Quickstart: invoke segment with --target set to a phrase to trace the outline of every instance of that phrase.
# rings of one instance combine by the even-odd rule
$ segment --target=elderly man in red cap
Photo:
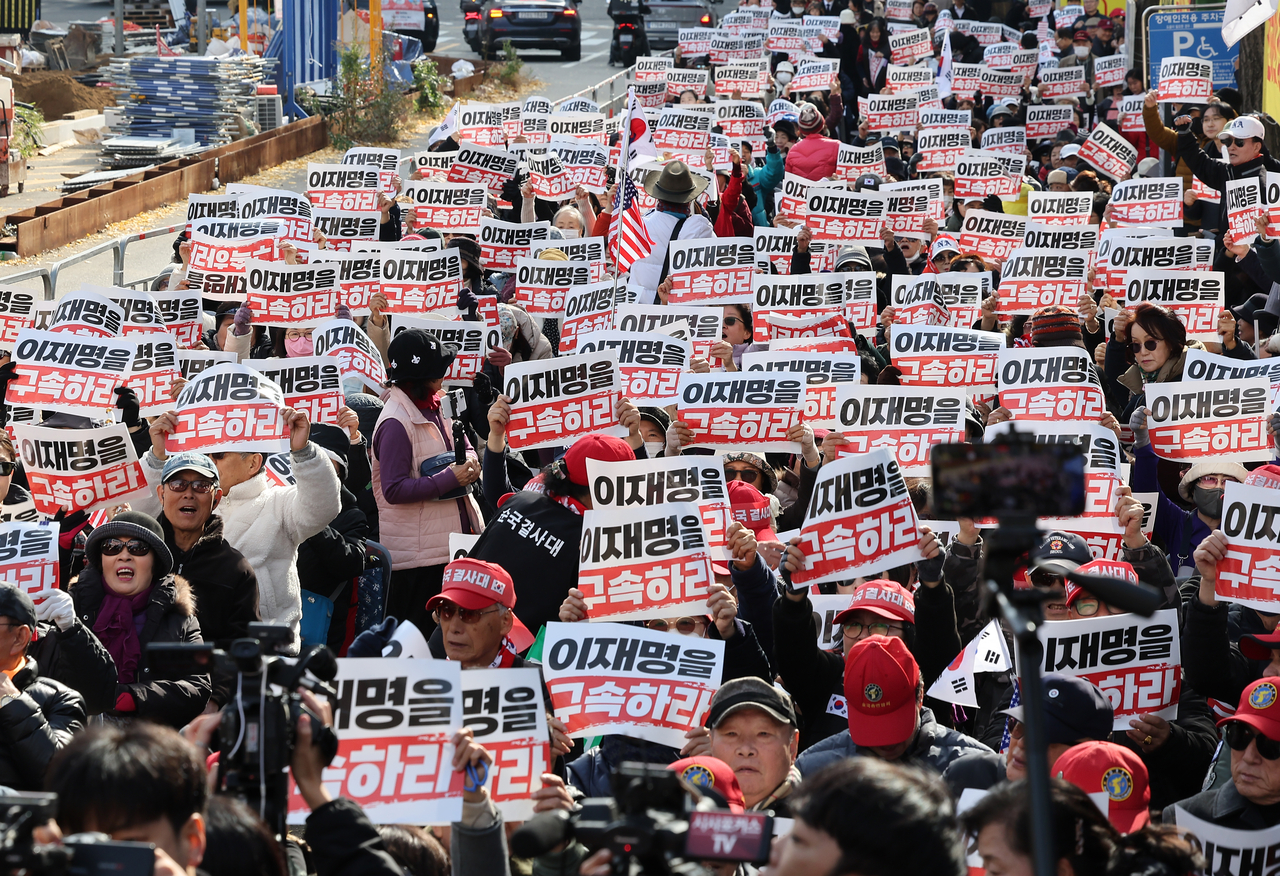
[[[516,592],[510,575],[502,567],[490,562],[465,557],[447,564],[443,574],[442,591],[426,603],[440,629],[446,659],[461,663],[464,669],[517,667],[525,664],[511,638],[512,629],[519,623],[515,616]]]
[[[854,756],[872,756],[887,761],[917,766],[942,774],[953,761],[970,752],[990,752],[989,748],[976,740],[936,723],[931,710],[923,706],[924,686],[917,663],[902,638],[872,635],[856,642],[849,651],[844,674],[845,708],[847,712],[847,729],[818,743],[801,754],[796,763],[801,774],[807,778],[829,765]]]

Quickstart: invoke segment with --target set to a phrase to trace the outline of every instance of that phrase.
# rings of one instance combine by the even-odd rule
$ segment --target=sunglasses
[[[504,607],[496,605],[488,609],[480,610],[463,608],[452,603],[442,602],[433,610],[433,616],[437,622],[452,620],[455,616],[459,616],[465,625],[474,625],[485,615],[502,611]]]
[[[698,630],[702,622],[697,618],[687,616],[678,618],[675,622],[674,626],[677,632],[684,634],[692,633]],[[664,618],[655,618],[646,622],[646,627],[651,630],[665,632],[670,630],[671,624]]]
[[[1032,584],[1038,587],[1048,588],[1064,582],[1064,576],[1044,569],[1034,569],[1029,572],[1028,577]]]
[[[185,493],[189,488],[198,494],[208,494],[215,488],[215,484],[207,480],[188,480],[180,478],[173,478],[166,482],[165,485],[169,491],[176,493]]]
[[[1131,351],[1136,354],[1144,348],[1148,351],[1156,351],[1161,340],[1153,338],[1149,338],[1144,342],[1140,343],[1136,342],[1131,342],[1130,347]]]
[[[17,463],[13,461],[0,461],[0,476],[6,476],[10,475],[15,471]]]
[[[1237,751],[1245,751],[1249,746],[1250,742],[1256,741],[1258,754],[1267,761],[1274,761],[1280,758],[1280,741],[1274,740],[1260,733],[1255,729],[1239,721],[1233,721],[1228,723],[1224,731],[1224,740],[1231,749]]]
[[[750,484],[755,484],[762,474],[757,469],[737,469],[725,468],[726,481],[730,481],[738,479]]]
[[[1243,147],[1252,141],[1238,138],[1223,138],[1222,143],[1228,146],[1233,145],[1237,147]]]
[[[738,324],[743,323],[743,320],[737,317],[723,317],[723,326],[730,327]]]
[[[891,631],[902,632],[904,628],[900,625],[894,625],[883,622],[875,622],[868,624],[854,621],[841,624],[844,635],[853,638],[859,637],[865,630],[868,635],[888,636]]]
[[[102,543],[101,554],[108,556],[116,556],[126,549],[131,556],[140,557],[148,555],[151,551],[151,546],[144,542],[136,540],[125,541],[114,538],[109,538]]]

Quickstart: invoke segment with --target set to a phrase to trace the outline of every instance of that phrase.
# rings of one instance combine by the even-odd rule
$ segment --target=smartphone
[[[1085,509],[1084,455],[1079,444],[1040,443],[1018,440],[976,444],[937,444],[931,450],[932,466],[933,509],[938,518],[1037,517],[1068,517],[1081,515]]]

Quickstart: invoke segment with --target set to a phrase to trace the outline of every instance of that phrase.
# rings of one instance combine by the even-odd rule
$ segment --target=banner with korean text
[[[999,352],[1005,348],[1004,334],[962,328],[916,325],[894,325],[890,339],[891,363],[901,371],[901,382],[905,386],[954,387],[994,387],[997,382],[997,362]]]
[[[755,450],[800,453],[799,443],[786,440],[787,431],[799,421],[805,406],[806,383],[798,377],[749,375],[738,372],[715,374],[682,373],[679,384],[678,418],[693,432],[692,446],[749,448]]]
[[[579,437],[595,433],[626,437],[627,429],[617,425],[616,405],[621,398],[621,385],[616,356],[610,350],[507,365],[504,374],[504,393],[511,402],[511,414],[507,429],[508,442],[513,450],[569,445]]]
[[[551,763],[549,736],[546,716],[549,706],[543,699],[541,673],[536,667],[515,668],[469,669],[461,675],[462,687],[461,701],[463,725],[472,730],[474,738],[494,757],[487,781],[490,796],[506,821],[526,820],[532,816],[534,803],[529,795],[542,787],[541,776],[548,771]]]
[[[617,356],[623,395],[638,406],[664,406],[677,403],[679,376],[688,369],[692,354],[692,345],[690,341],[660,332],[626,332],[609,329],[604,331],[594,331],[580,338],[576,351],[581,353],[611,351]]]
[[[1239,462],[1271,460],[1274,454],[1271,439],[1266,430],[1266,421],[1271,412],[1269,381],[1263,376],[1226,384],[1220,381],[1185,381],[1148,384],[1146,401],[1151,413],[1148,424],[1153,450],[1161,458],[1194,462],[1206,456],[1224,457]]]
[[[836,389],[836,416],[832,428],[844,436],[847,443],[835,446],[837,458],[850,454],[862,454],[881,449],[892,450],[902,476],[929,477],[931,449],[935,444],[964,442],[965,438],[965,395],[963,389],[866,385],[845,382]]]
[[[58,586],[60,564],[58,539],[59,528],[56,522],[24,522],[11,520],[0,524],[0,580],[13,585],[30,596],[42,590]]]
[[[89,338],[68,333],[22,329],[13,350],[16,378],[7,385],[6,404],[65,412],[85,416],[104,416],[115,404],[114,389],[125,382],[131,371],[136,348],[133,342],[115,338]]]
[[[38,512],[50,517],[63,507],[70,514],[81,510],[91,512],[136,500],[149,492],[145,476],[126,427],[122,424],[73,431],[29,425],[13,424],[15,454],[23,463],[33,501]]]

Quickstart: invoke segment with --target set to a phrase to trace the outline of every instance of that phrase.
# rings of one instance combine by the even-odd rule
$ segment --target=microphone
[[[307,669],[323,682],[330,682],[334,680],[338,672],[338,666],[336,658],[332,651],[326,647],[321,647],[307,660]]]
[[[513,832],[510,838],[510,850],[514,856],[522,858],[535,858],[548,853],[558,846],[573,838],[574,830],[570,812],[562,809],[536,815]]]
[[[1105,602],[1122,610],[1149,617],[1158,609],[1164,600],[1163,594],[1142,586],[1137,586],[1126,580],[1113,577],[1069,572],[1066,578]]]

